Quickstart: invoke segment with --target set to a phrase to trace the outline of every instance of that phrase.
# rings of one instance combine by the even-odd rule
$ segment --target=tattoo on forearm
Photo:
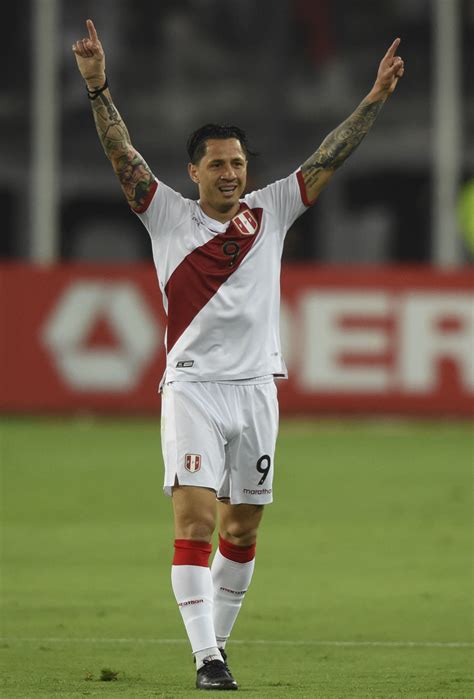
[[[318,149],[302,166],[302,172],[306,186],[311,187],[316,184],[323,170],[334,170],[340,167],[361,142],[372,126],[383,104],[383,100],[375,102],[370,102],[363,100],[356,110],[341,124],[326,137]]]
[[[126,150],[131,143],[128,131],[118,112],[109,96],[102,92],[95,100],[91,102],[95,122],[98,134],[106,155],[110,158]]]
[[[118,111],[112,101],[108,93],[101,93],[96,100],[91,102],[95,122],[98,134],[106,155],[111,161],[127,199],[131,207],[139,210],[154,183],[154,177],[146,162],[132,146],[128,131]]]

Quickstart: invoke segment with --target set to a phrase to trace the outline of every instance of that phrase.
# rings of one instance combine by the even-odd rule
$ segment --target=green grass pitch
[[[258,545],[255,576],[229,646],[230,664],[244,697],[396,698],[473,697],[472,672],[472,430],[466,423],[327,421],[282,423],[278,447],[274,503],[265,513]],[[2,697],[196,697],[194,668],[170,585],[172,546],[171,503],[161,492],[162,467],[158,423],[150,420],[38,420],[2,419],[1,440],[3,518],[2,535]],[[117,673],[115,681],[100,681],[103,669]]]

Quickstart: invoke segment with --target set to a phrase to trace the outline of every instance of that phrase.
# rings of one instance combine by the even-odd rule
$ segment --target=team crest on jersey
[[[258,221],[249,209],[246,209],[237,214],[232,220],[238,231],[242,234],[247,235],[251,235],[255,234],[258,228]]]
[[[185,454],[185,469],[192,473],[199,471],[201,467],[201,456],[198,454]]]

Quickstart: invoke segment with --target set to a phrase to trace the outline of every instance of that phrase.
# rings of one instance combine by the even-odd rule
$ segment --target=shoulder
[[[136,212],[150,233],[154,236],[163,237],[170,233],[179,226],[191,220],[195,214],[197,202],[186,198],[178,192],[160,180],[155,180],[155,186],[151,198],[147,201],[147,205],[145,209]]]
[[[261,208],[270,215],[284,233],[289,229],[296,219],[306,211],[314,202],[308,200],[304,186],[300,167],[285,177],[275,181],[263,188],[254,191],[245,196],[244,202],[251,208]]]
[[[143,208],[136,212],[140,214],[150,213],[153,208],[160,207],[164,207],[168,209],[170,213],[174,211],[175,213],[188,211],[192,212],[197,204],[197,202],[187,198],[162,181],[155,178],[153,189]]]
[[[286,203],[294,200],[298,202],[306,203],[303,195],[301,169],[299,168],[285,177],[274,181],[263,187],[255,190],[245,195],[244,199],[245,203],[251,207],[260,206],[264,208],[279,208]]]
[[[298,169],[283,177],[272,180],[267,184],[248,193],[246,196],[253,197],[264,197],[270,190],[290,188],[298,183],[298,174],[300,171],[300,167]]]

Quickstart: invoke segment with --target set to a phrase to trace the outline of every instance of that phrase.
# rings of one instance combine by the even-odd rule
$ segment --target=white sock
[[[217,660],[223,662],[222,656],[217,646],[212,648],[204,649],[200,651],[197,651],[194,655],[196,662],[196,669],[199,670],[204,664],[204,660],[210,660],[208,661]]]
[[[174,546],[174,554],[171,577],[173,589],[196,661],[197,670],[203,665],[206,658],[222,660],[217,645],[213,623],[213,588],[212,579],[208,563],[212,547],[209,542],[181,539],[175,539]]]
[[[213,587],[210,569],[199,565],[172,565],[172,586],[191,645],[194,654],[205,649],[212,651],[207,655],[212,655],[214,650],[218,653],[213,621]]]
[[[222,546],[221,539],[219,549],[215,554],[211,569],[212,579],[214,587],[214,602],[213,615],[216,638],[219,648],[225,648],[226,642],[229,637],[241,607],[246,592],[250,584],[255,564],[255,558],[244,562],[228,559],[221,551],[221,547],[229,555],[233,555]],[[253,547],[253,555],[256,548]]]

